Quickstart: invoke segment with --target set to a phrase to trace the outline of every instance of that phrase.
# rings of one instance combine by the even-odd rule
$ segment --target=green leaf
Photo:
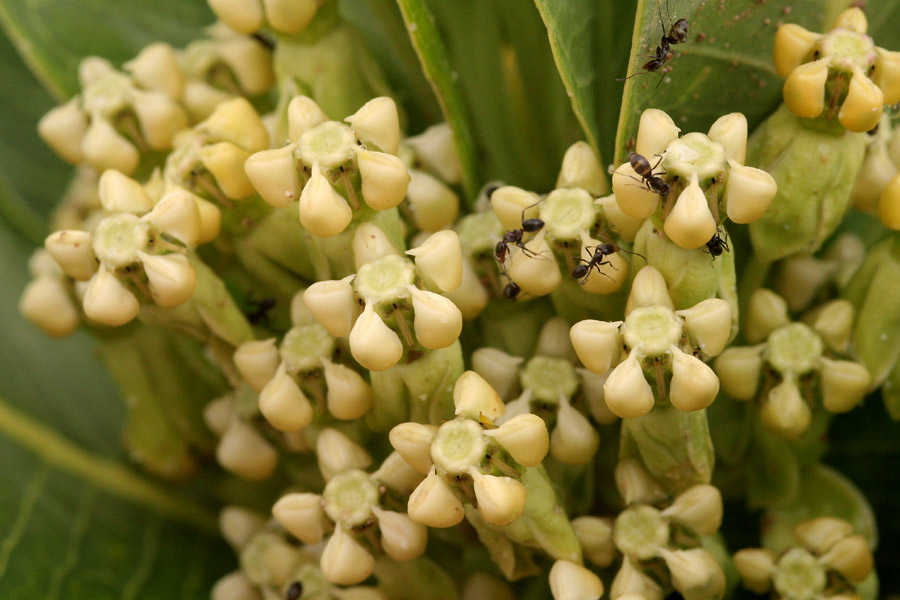
[[[436,95],[445,119],[454,131],[454,140],[461,164],[463,185],[468,198],[475,198],[479,179],[476,171],[475,158],[474,139],[465,105],[444,44],[437,30],[433,16],[423,0],[397,0],[399,5],[411,39],[425,73]]]
[[[0,597],[11,600],[38,598],[76,600],[183,598],[206,599],[214,579],[222,574],[222,566],[234,562],[224,544],[216,538],[214,515],[147,481],[121,465],[88,453],[0,400],[0,456],[4,467],[0,476]]]
[[[162,40],[181,47],[196,38],[201,28],[215,20],[204,0],[129,0],[125,2],[110,0],[46,0],[42,2],[23,2],[19,0],[0,0],[0,22],[39,80],[60,101],[78,92],[77,67],[82,58],[89,55],[101,56],[117,64],[132,58],[143,46]]]
[[[628,73],[633,76],[625,84],[616,142],[615,164],[623,162],[636,135],[640,115],[647,108],[658,108],[668,112],[682,132],[706,131],[717,118],[732,111],[746,114],[751,130],[779,105],[783,81],[776,75],[772,61],[772,49],[777,26],[784,22],[796,23],[815,31],[822,30],[823,0],[796,0],[789,4],[754,0],[730,0],[726,2],[711,2],[704,0],[639,0]],[[647,73],[640,67],[650,59],[661,40],[662,36],[678,18],[686,18],[690,24],[687,42],[671,47],[674,55],[665,65],[672,70],[666,74]]]
[[[441,111],[428,80],[424,76],[417,56],[410,42],[402,16],[394,0],[341,0],[340,6],[341,16],[356,27],[363,35],[371,52],[375,55],[404,107],[409,120],[407,128],[410,134],[416,134],[442,119]]]

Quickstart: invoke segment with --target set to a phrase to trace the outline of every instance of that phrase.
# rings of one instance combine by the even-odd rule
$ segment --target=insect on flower
[[[711,255],[713,260],[724,252],[730,251],[727,241],[727,234],[717,227],[716,232],[710,240],[706,244],[707,252]]]
[[[288,588],[285,596],[286,600],[299,600],[303,593],[303,584],[299,581],[294,581]]]
[[[509,251],[509,244],[513,244],[520,248],[528,257],[537,257],[538,255],[526,247],[523,240],[525,233],[535,233],[541,230],[544,226],[544,221],[538,218],[534,218],[524,219],[525,210],[532,207],[529,206],[522,210],[522,224],[521,228],[507,231],[504,235],[501,241],[496,244],[495,249],[495,257],[502,271],[505,272],[505,264]]]
[[[643,183],[644,188],[661,196],[667,196],[670,190],[670,185],[659,175],[664,175],[665,171],[658,173],[653,172],[662,160],[661,155],[656,163],[652,166],[647,158],[632,151],[629,155],[629,162],[632,168],[640,177],[639,179],[629,175],[624,175],[630,178]]]

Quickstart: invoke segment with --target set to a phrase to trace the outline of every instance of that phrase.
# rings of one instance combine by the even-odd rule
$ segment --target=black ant
[[[656,173],[653,172],[660,163],[664,157],[660,156],[658,161],[652,166],[647,158],[632,151],[629,155],[629,162],[633,170],[640,176],[641,180],[629,175],[624,175],[638,181],[642,181],[647,190],[655,193],[661,196],[667,196],[670,190],[670,186],[661,176],[666,172]]]
[[[608,277],[610,276],[599,269],[604,265],[612,265],[610,261],[603,259],[607,256],[614,254],[617,250],[616,246],[611,243],[601,243],[594,247],[590,260],[586,260],[579,257],[581,263],[576,266],[571,273],[573,278],[579,279],[582,286],[587,280],[591,272],[595,268],[599,272]]]
[[[545,225],[544,221],[538,218],[524,219],[525,210],[532,207],[526,207],[522,212],[522,224],[521,228],[507,231],[501,240],[495,245],[495,257],[500,266],[501,270],[505,272],[505,263],[509,250],[509,244],[514,244],[522,250],[528,257],[537,257],[538,254],[527,248],[523,241],[525,233],[535,233],[541,230]]]
[[[252,324],[258,324],[265,321],[267,322],[268,314],[274,307],[278,301],[272,297],[262,298],[259,302],[254,302],[255,306],[251,311],[246,314],[247,320]]]
[[[303,593],[303,584],[299,581],[294,581],[288,588],[285,596],[286,600],[299,600]]]
[[[517,298],[521,290],[519,286],[515,282],[510,281],[503,289],[503,294],[506,299],[513,301]]]
[[[727,233],[723,233],[717,226],[716,232],[710,240],[706,244],[707,252],[711,255],[713,260],[724,252],[729,252],[730,250],[727,241]]]
[[[687,40],[689,25],[687,19],[681,18],[675,21],[666,33],[661,9],[658,5],[660,23],[663,33],[661,40],[654,53],[650,55],[651,59],[642,66],[643,72],[635,73],[617,81],[623,81],[640,74],[645,74],[658,71],[673,57],[672,46],[683,43]],[[659,86],[663,78],[661,77],[656,87]]]

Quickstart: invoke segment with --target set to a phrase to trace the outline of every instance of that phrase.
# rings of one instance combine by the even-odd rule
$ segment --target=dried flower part
[[[598,196],[608,191],[608,186],[603,169],[594,151],[586,142],[578,141],[569,147],[564,155],[555,188],[581,188],[594,196]]]
[[[320,560],[320,567],[327,580],[338,585],[354,585],[360,583],[372,574],[375,565],[374,556],[340,526],[338,526],[326,545]]]
[[[284,432],[299,431],[311,423],[314,416],[312,406],[294,379],[286,372],[286,364],[282,362],[273,377],[260,392],[259,401],[259,410],[265,418],[274,428]]]
[[[216,457],[219,464],[229,471],[247,480],[256,481],[264,479],[271,475],[276,466],[278,458],[276,450],[253,428],[239,419],[233,419],[220,440],[216,450]]]
[[[584,567],[566,560],[557,560],[550,569],[549,578],[551,592],[554,600],[599,600],[603,594],[604,590],[602,582],[598,576]]]
[[[550,439],[546,425],[540,417],[530,413],[517,415],[504,423],[497,429],[484,430],[484,434],[494,438],[512,457],[515,461],[527,467],[536,467],[542,462],[550,448]],[[571,427],[566,427],[566,432],[570,431]]]
[[[351,352],[355,360],[361,365],[369,370],[380,371],[387,369],[398,363],[403,354],[403,345],[398,335],[384,323],[382,319],[375,311],[372,303],[367,303],[362,314],[357,319],[352,328],[349,335],[349,340]]]
[[[242,377],[255,391],[261,391],[274,376],[279,366],[280,360],[275,337],[270,339],[247,342],[238,347],[233,356],[234,363]]]
[[[742,580],[744,586],[754,593],[765,594],[771,587],[771,580],[774,573],[776,556],[773,551],[765,549],[742,549],[734,554],[733,560],[735,568]]]
[[[322,508],[322,497],[316,494],[306,493],[291,493],[282,497],[273,505],[272,513],[275,518],[287,531],[306,544],[316,544],[323,539],[325,531],[325,514]]]
[[[465,515],[464,507],[451,488],[432,468],[423,482],[417,487],[409,498],[408,511],[410,518],[417,522],[430,527],[441,528],[452,527],[461,522]]]
[[[338,474],[351,469],[365,469],[371,464],[372,458],[364,448],[336,429],[326,428],[319,433],[316,443],[316,452],[319,469],[323,477],[327,481]]]

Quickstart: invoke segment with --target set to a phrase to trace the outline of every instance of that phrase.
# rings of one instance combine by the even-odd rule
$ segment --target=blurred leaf
[[[797,0],[789,3],[734,0],[723,2],[708,0],[639,0],[628,73],[635,76],[626,81],[616,140],[616,164],[624,161],[636,135],[640,115],[648,107],[658,108],[668,112],[682,132],[706,131],[717,118],[730,112],[743,112],[747,117],[751,131],[781,103],[782,80],[775,73],[772,61],[774,35],[778,25],[784,22],[796,23],[815,31],[822,30],[824,0]],[[687,42],[671,47],[674,55],[666,64],[667,74],[646,73],[641,68],[653,55],[664,34],[678,18],[686,18],[690,24]]]
[[[342,17],[354,25],[363,35],[371,52],[376,56],[404,107],[409,118],[408,131],[411,135],[419,133],[429,126],[442,120],[442,115],[430,85],[423,74],[419,60],[410,42],[402,16],[394,0],[341,0],[340,8]]]
[[[140,49],[151,43],[162,40],[181,47],[197,37],[202,27],[215,21],[205,0],[130,0],[123,2],[112,0],[45,0],[41,2],[23,2],[19,0],[0,0],[0,22],[39,80],[60,101],[78,93],[77,66],[82,58],[89,55],[101,56],[117,64],[134,57]]]
[[[79,600],[183,598],[208,599],[210,586],[233,559],[224,544],[215,535],[215,516],[151,483],[118,464],[86,452],[10,406],[0,399],[0,460],[4,466],[0,475],[0,596],[6,600],[22,600],[36,598]]]
[[[634,28],[637,0],[602,0],[595,4],[597,8],[596,28],[597,32],[595,45],[594,67],[597,73],[597,82],[595,89],[597,96],[597,115],[601,154],[609,161],[614,155],[615,139],[622,100],[624,84],[621,80],[627,75],[631,46],[631,33]]]
[[[582,137],[554,63],[545,31],[533,0],[456,0],[452,2],[429,1],[447,46],[453,71],[460,85],[471,119],[477,145],[480,171],[486,179],[497,179],[540,192],[552,189],[564,151],[572,143]]]
[[[430,82],[441,106],[444,117],[453,130],[456,148],[462,167],[462,184],[469,199],[474,198],[478,185],[478,177],[475,162],[474,140],[466,107],[460,92],[457,75],[452,69],[445,45],[437,30],[433,16],[423,0],[398,0],[399,5],[411,39],[426,76]]]

